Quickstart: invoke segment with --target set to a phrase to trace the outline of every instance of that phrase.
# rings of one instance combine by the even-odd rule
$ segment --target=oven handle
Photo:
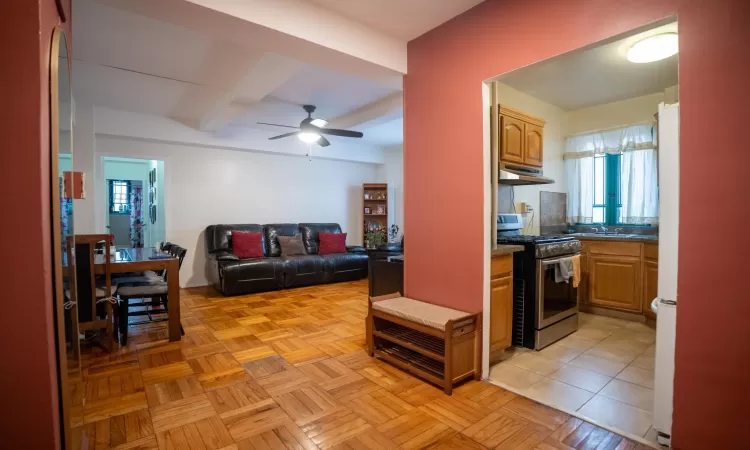
[[[580,253],[576,253],[572,254],[561,257],[557,257],[553,259],[541,259],[540,261],[542,265],[548,265],[556,263],[563,259],[573,256],[577,256],[576,255],[580,256]]]

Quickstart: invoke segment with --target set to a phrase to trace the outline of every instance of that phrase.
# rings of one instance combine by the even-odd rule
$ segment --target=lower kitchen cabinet
[[[588,273],[589,281],[588,304],[593,305],[619,309],[637,313],[642,313],[641,290],[641,257],[629,256],[618,256],[610,255],[588,254]]]
[[[588,264],[588,253],[581,253],[580,257],[581,277],[578,288],[578,294],[579,304],[584,304],[588,303],[589,293],[588,295],[589,287]]]
[[[490,332],[489,342],[490,362],[494,361],[502,354],[503,350],[512,345],[513,307],[513,254],[496,256],[491,259],[490,300],[489,322]]]
[[[512,338],[513,296],[513,283],[512,276],[508,276],[501,278],[496,278],[491,280],[490,294],[490,352],[501,350],[511,346]]]

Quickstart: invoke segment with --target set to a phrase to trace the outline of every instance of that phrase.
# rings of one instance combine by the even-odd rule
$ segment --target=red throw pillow
[[[233,230],[232,233],[232,253],[241,259],[254,258],[263,258],[264,256],[262,244],[262,232],[246,232]]]
[[[325,232],[319,232],[319,239],[320,242],[318,254],[323,255],[328,254],[343,253],[347,253],[346,242],[347,233],[343,233],[337,234]]]

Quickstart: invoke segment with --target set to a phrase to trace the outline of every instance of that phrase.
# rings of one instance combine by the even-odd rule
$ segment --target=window
[[[623,224],[622,219],[621,187],[620,178],[621,154],[616,154],[612,155],[598,155],[594,157],[594,195],[592,223],[597,224],[614,225]]]
[[[130,182],[128,181],[109,180],[109,212],[115,214],[129,214],[130,210]]]
[[[653,125],[637,125],[570,137],[566,141],[566,150],[564,155],[567,189],[567,221],[572,224],[634,225],[650,225],[658,223],[658,202],[657,183],[658,159],[653,134]]]

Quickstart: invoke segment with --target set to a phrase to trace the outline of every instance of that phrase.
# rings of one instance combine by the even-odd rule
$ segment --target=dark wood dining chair
[[[148,316],[149,321],[141,323],[159,322],[168,320],[168,287],[167,278],[169,274],[167,270],[163,279],[155,279],[125,284],[118,286],[119,299],[118,318],[121,345],[127,345],[129,320],[129,316]],[[168,252],[178,259],[180,268],[188,250],[173,244]],[[167,318],[154,319],[153,315],[160,315],[167,314]],[[137,303],[130,303],[131,299],[142,299]],[[180,331],[184,334],[182,326]]]
[[[117,304],[117,300],[114,296],[118,286],[112,281],[111,270],[110,236],[106,234],[91,234],[89,235],[75,235],[76,269],[77,280],[76,285],[77,290],[79,321],[78,328],[81,332],[105,329],[107,334],[106,348],[111,352],[114,348],[114,312],[113,303]],[[101,257],[97,259],[96,246],[103,241],[104,243]],[[103,273],[97,277],[97,265],[103,267]]]

